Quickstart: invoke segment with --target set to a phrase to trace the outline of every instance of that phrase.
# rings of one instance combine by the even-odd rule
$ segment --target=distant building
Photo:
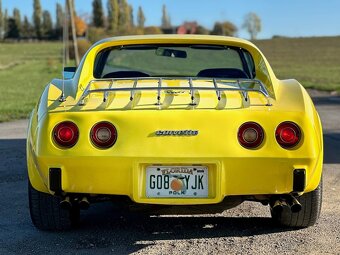
[[[196,34],[198,25],[197,22],[185,22],[177,28],[177,34]]]

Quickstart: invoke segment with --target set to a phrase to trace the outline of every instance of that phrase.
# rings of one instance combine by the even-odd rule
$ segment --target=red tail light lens
[[[94,145],[100,148],[108,148],[112,146],[113,146],[117,139],[117,131],[114,125],[108,122],[99,122],[92,127],[90,134],[91,139]]]
[[[66,122],[62,122],[55,126],[53,130],[53,137],[56,144],[62,147],[69,148],[73,147],[77,142],[79,137],[79,132],[78,128],[75,123],[68,121],[64,121]]]
[[[242,124],[238,131],[238,140],[241,145],[246,148],[255,148],[259,146],[262,142],[264,138],[264,132],[262,127],[258,124],[254,122],[247,122],[243,124]]]
[[[277,142],[279,143],[281,147],[286,148],[291,148],[297,145],[299,142],[301,138],[301,131],[300,129],[295,123],[291,122],[282,122],[276,129],[275,134]]]

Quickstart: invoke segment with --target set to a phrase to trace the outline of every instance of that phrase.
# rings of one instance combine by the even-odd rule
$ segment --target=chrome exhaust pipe
[[[90,204],[87,198],[88,197],[81,197],[83,198],[79,200],[78,204],[80,209],[85,210],[89,208]]]
[[[283,204],[280,200],[276,200],[273,205],[272,208],[272,210],[276,213],[281,213],[283,210],[284,205]]]
[[[302,207],[302,206],[298,200],[293,196],[292,195],[288,201],[290,208],[293,213],[297,213],[301,211]]]
[[[61,201],[59,205],[60,205],[61,208],[66,210],[71,209],[72,205],[71,200],[70,202],[70,197],[66,196],[68,197],[63,198],[65,199]]]

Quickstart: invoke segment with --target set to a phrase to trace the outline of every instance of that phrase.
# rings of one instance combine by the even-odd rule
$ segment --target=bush
[[[144,34],[163,34],[162,30],[158,27],[154,26],[148,26],[150,27],[145,27],[144,30]]]
[[[104,28],[89,27],[88,32],[88,40],[92,43],[94,43],[102,39],[109,37]]]

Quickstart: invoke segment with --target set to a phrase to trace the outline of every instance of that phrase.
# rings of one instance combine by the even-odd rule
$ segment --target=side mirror
[[[75,73],[77,68],[75,67],[64,67],[63,72],[62,74],[64,79],[66,80],[67,79],[72,79]]]

